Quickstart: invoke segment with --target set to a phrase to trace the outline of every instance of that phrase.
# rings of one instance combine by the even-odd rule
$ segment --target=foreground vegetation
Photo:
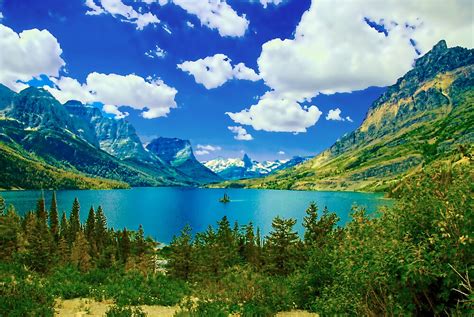
[[[86,224],[79,223],[79,202],[75,199],[69,220],[64,214],[59,218],[54,196],[48,212],[41,198],[35,210],[20,218],[11,205],[8,209],[0,199],[0,316],[53,316],[55,297],[65,299],[83,297],[99,300],[112,299],[116,305],[107,312],[107,316],[144,316],[138,305],[181,305],[179,316],[226,316],[234,312],[245,316],[270,316],[283,310],[303,309],[324,314],[377,315],[448,315],[459,316],[471,314],[474,301],[471,279],[473,275],[473,174],[469,164],[463,166],[436,165],[403,182],[397,189],[398,200],[395,206],[381,210],[378,215],[368,215],[364,209],[354,207],[351,221],[342,228],[337,226],[338,216],[325,209],[320,213],[316,205],[311,204],[306,211],[304,236],[300,238],[294,230],[295,219],[274,218],[270,234],[263,239],[251,223],[246,225],[230,224],[226,217],[204,232],[193,234],[189,225],[166,247],[160,249],[155,241],[145,238],[141,227],[136,231],[108,229],[102,209],[90,210]]]

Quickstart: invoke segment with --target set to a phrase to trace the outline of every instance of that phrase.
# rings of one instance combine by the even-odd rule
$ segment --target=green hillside
[[[331,147],[309,161],[265,178],[235,182],[226,182],[218,186],[285,189],[384,191],[395,186],[403,177],[420,169],[425,165],[433,162],[447,159],[469,161],[473,150],[474,128],[474,51],[458,47],[448,49],[445,42],[441,41],[428,53],[416,61],[415,67],[393,85],[373,104],[361,126],[353,132],[344,136]]]

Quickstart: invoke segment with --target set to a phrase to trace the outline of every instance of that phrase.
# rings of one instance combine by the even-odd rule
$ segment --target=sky
[[[315,155],[331,145],[343,135],[357,128],[363,120],[371,104],[395,81],[413,67],[413,63],[441,39],[446,40],[449,47],[458,46],[472,48],[474,40],[474,0],[385,0],[227,0],[0,0],[0,82],[18,92],[30,85],[47,88],[61,103],[74,99],[100,107],[107,115],[131,121],[144,144],[159,136],[189,139],[199,160],[203,161],[219,157],[240,157],[245,153],[257,160],[287,159],[297,155]]]

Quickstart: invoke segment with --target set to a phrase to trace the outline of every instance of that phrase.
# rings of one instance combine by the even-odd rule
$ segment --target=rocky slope
[[[447,48],[445,41],[440,41],[432,50],[417,60],[413,69],[403,76],[393,85],[371,106],[362,125],[353,132],[344,136],[327,150],[307,162],[265,178],[242,182],[235,184],[227,183],[223,186],[241,186],[258,188],[313,189],[384,191],[393,186],[405,176],[436,160],[471,155],[473,150],[474,132],[474,50],[457,47]]]
[[[166,163],[169,164],[184,174],[197,180],[201,183],[209,183],[222,181],[222,178],[206,167],[197,160],[194,155],[191,144],[188,140],[184,140],[175,138],[168,138],[160,137],[151,141],[146,147],[149,153],[154,154]]]
[[[0,141],[4,167],[0,173],[2,179],[17,180],[2,184],[2,188],[52,188],[124,187],[130,186],[195,185],[199,183],[145,150],[132,126],[125,121],[104,117],[99,109],[72,102],[62,105],[44,89],[31,87],[16,94],[4,86],[0,86]],[[38,163],[46,169],[56,173],[43,173],[44,178],[26,184],[18,179],[19,174],[25,179],[35,179],[35,165],[39,170]],[[22,156],[25,160],[7,160],[7,153]],[[62,175],[70,180],[66,185],[52,178]],[[103,182],[91,181],[94,177],[118,181]]]
[[[260,162],[252,160],[247,154],[244,154],[243,158],[219,158],[205,162],[204,165],[216,173],[224,179],[229,180],[235,180],[253,178],[262,177],[283,169],[291,167],[306,161],[310,157],[301,157],[297,156],[291,159],[287,160],[264,161]]]

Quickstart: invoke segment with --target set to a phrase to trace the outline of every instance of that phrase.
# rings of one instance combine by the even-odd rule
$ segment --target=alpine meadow
[[[359,0],[351,1],[305,0],[0,0],[0,316],[132,317],[155,316],[281,316],[469,316],[474,314],[474,22],[474,3],[470,0]]]

